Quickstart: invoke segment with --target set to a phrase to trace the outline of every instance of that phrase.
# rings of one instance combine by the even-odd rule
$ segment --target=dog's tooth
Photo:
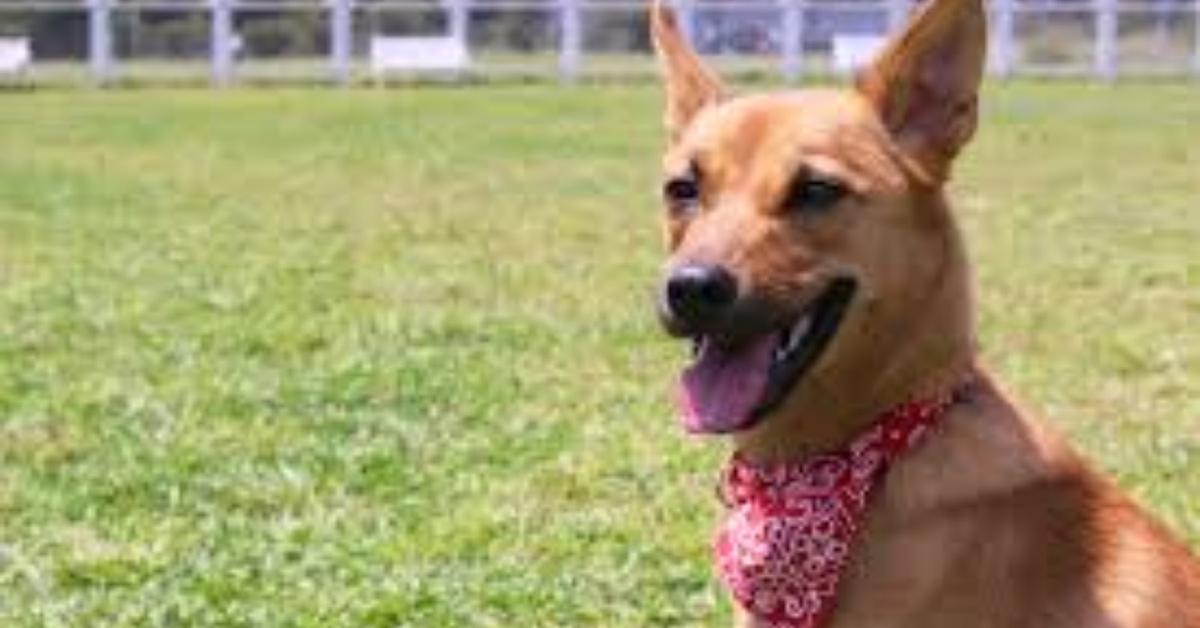
[[[779,346],[774,349],[773,354],[773,362],[778,363],[783,362],[787,355],[787,350],[784,346]]]
[[[808,331],[810,326],[810,316],[804,316],[794,325],[789,332],[787,344],[788,351],[795,349]]]

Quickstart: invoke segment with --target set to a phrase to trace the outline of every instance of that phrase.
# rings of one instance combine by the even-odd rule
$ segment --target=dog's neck
[[[933,198],[948,222],[939,230],[941,245],[934,254],[940,255],[939,272],[926,290],[915,291],[910,306],[873,329],[845,364],[821,365],[805,378],[794,402],[756,428],[735,437],[736,448],[748,459],[758,462],[794,461],[843,446],[883,412],[902,401],[939,395],[969,377],[976,368],[973,299],[970,268],[960,233],[950,218],[941,193]]]

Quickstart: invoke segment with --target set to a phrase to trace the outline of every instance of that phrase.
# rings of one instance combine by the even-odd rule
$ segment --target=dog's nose
[[[713,265],[691,264],[674,269],[666,280],[664,300],[671,316],[688,326],[704,325],[716,318],[735,302],[738,290],[735,278],[721,266]]]

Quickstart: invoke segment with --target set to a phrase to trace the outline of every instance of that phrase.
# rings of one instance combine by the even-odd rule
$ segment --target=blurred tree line
[[[113,11],[113,43],[117,56],[190,57],[207,55],[209,45],[210,18],[207,2],[175,2],[179,7],[123,8],[118,0]],[[234,12],[235,31],[239,38],[239,54],[261,57],[284,56],[318,56],[327,53],[329,42],[329,20],[323,2],[314,1],[312,8],[291,5],[275,9],[269,5],[295,0],[255,0],[253,7],[241,7]],[[488,7],[497,0],[473,0],[468,25],[470,47],[525,52],[553,49],[558,45],[560,28],[557,7],[553,0],[545,0],[546,8],[523,8]],[[81,6],[62,9],[0,12],[0,36],[29,36],[32,40],[36,59],[85,58],[88,44],[88,14]],[[404,35],[434,35],[448,32],[448,4],[434,0],[401,7],[387,5],[386,0],[360,0],[355,5],[354,40],[357,53],[365,52],[371,34]],[[644,51],[649,49],[644,10],[618,10],[586,11],[583,18],[585,48],[595,51]]]

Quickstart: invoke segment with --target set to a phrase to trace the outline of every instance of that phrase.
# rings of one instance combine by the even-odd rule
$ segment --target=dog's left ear
[[[663,4],[664,0],[654,0],[650,16],[650,23],[652,39],[663,70],[666,89],[666,107],[664,118],[670,142],[674,145],[696,114],[706,107],[724,99],[725,90],[719,78],[708,69],[680,32],[674,12]]]
[[[986,15],[982,0],[924,0],[905,30],[891,40],[874,63],[858,76],[857,89],[871,102],[900,146],[919,167],[930,182],[940,182],[948,176],[950,163],[975,132],[978,113],[978,91],[983,72],[986,49]]]

